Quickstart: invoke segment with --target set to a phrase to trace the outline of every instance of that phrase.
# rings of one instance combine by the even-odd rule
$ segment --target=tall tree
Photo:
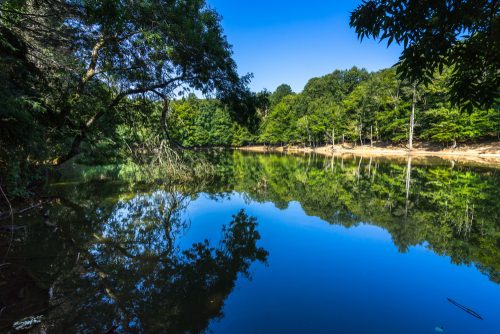
[[[275,106],[280,103],[283,99],[285,97],[289,95],[293,94],[292,88],[287,84],[280,84],[276,89],[269,97],[271,107]]]
[[[413,83],[412,103],[409,126],[409,150],[412,150],[413,148],[414,129],[415,121],[415,111],[417,100],[417,85]]]

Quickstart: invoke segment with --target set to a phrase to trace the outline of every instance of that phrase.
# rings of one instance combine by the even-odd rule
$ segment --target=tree
[[[44,0],[36,1],[3,1],[0,7],[0,22],[2,27],[30,46],[27,51],[31,62],[41,70],[52,87],[52,94],[42,102],[49,111],[57,132],[74,138],[57,159],[60,164],[78,154],[82,143],[104,115],[113,114],[124,100],[141,94],[150,98],[167,98],[180,89],[196,89],[206,94],[216,92],[220,98],[235,97],[237,91],[245,91],[248,77],[238,77],[231,49],[221,28],[219,15],[202,0],[133,2],[125,1],[88,1]]]
[[[270,103],[271,93],[265,89],[255,94],[255,105],[257,113],[263,118],[267,117],[270,107]]]
[[[281,144],[293,142],[296,138],[296,129],[297,119],[296,106],[297,96],[290,95],[286,97],[272,109],[268,116],[263,122],[260,137],[260,141],[264,143],[277,144]]]
[[[500,2],[496,0],[468,0],[450,1],[434,0],[426,1],[404,0],[366,0],[351,13],[350,26],[354,27],[360,39],[367,37],[387,41],[389,46],[393,41],[403,45],[404,49],[401,55],[398,70],[402,77],[412,82],[429,84],[437,68],[441,73],[444,67],[453,67],[453,73],[450,89],[451,100],[454,104],[483,107],[490,107],[497,104],[500,97],[500,57]]]
[[[417,85],[413,83],[412,103],[409,125],[409,137],[408,146],[409,150],[413,150],[414,127],[415,123],[415,110],[417,102]]]
[[[339,102],[356,87],[359,83],[368,78],[368,72],[364,69],[358,69],[357,67],[353,67],[348,70],[336,70],[333,72],[324,76],[310,79],[304,88],[304,94],[308,100],[324,97],[336,102]]]
[[[43,126],[39,120],[43,119],[44,109],[36,100],[41,96],[43,91],[39,81],[40,73],[32,63],[28,60],[27,45],[8,30],[0,26],[0,157],[0,183],[8,193],[18,196],[28,195],[28,185],[42,174],[43,170],[36,170],[30,162],[45,158],[46,148],[43,144]]]
[[[475,264],[477,268],[495,282],[500,281],[498,256],[497,235],[500,204],[498,200],[500,178],[492,170],[461,165],[433,165],[410,162],[411,172],[411,184],[404,181],[410,181],[408,164],[392,161],[352,158],[339,159],[335,157],[310,159],[293,155],[280,155],[254,156],[236,152],[233,156],[235,164],[230,174],[236,176],[234,190],[244,193],[254,200],[261,202],[272,201],[277,207],[286,208],[290,202],[298,201],[307,215],[316,216],[332,224],[339,224],[348,227],[367,222],[385,229],[390,233],[395,244],[401,252],[407,251],[409,246],[425,243],[428,248],[438,254],[450,256],[453,263]],[[265,187],[259,185],[266,180]],[[225,180],[224,185],[232,183]]]
[[[101,187],[98,192],[93,186],[87,187],[81,184],[76,192],[70,191],[61,196],[57,210],[52,210],[51,218],[65,231],[74,225],[75,238],[61,236],[56,240],[39,229],[24,240],[23,247],[14,247],[9,262],[12,267],[12,273],[2,287],[2,300],[9,305],[0,322],[2,326],[11,325],[12,321],[30,315],[33,309],[57,301],[58,308],[52,308],[44,314],[44,326],[55,332],[76,332],[87,331],[100,333],[111,332],[115,325],[127,333],[200,333],[205,332],[211,320],[222,317],[224,302],[235,286],[237,279],[244,277],[251,278],[251,264],[266,261],[269,253],[257,243],[260,239],[257,219],[240,210],[221,228],[219,241],[215,243],[205,240],[180,248],[177,243],[190,226],[183,216],[187,206],[194,193],[179,192],[179,188],[167,186],[150,194],[139,191],[131,197],[124,196],[124,186]],[[34,288],[32,282],[21,283],[25,290],[40,292],[37,297],[29,299],[29,307],[9,298],[19,290],[19,281],[27,281],[19,276],[19,262],[13,261],[23,253],[32,249],[51,255],[46,265],[32,267],[41,283]],[[112,194],[115,199],[107,202],[101,199]],[[128,212],[120,218],[117,212]]]
[[[285,97],[293,94],[292,88],[289,85],[285,84],[280,84],[276,89],[269,97],[271,107],[273,107],[280,103],[283,99]]]
[[[494,134],[499,132],[500,120],[500,113],[496,110],[492,109],[484,110],[473,108],[470,113],[462,113],[459,108],[453,106],[446,98],[449,87],[450,78],[452,74],[450,69],[445,69],[442,74],[437,74],[432,82],[421,92],[425,97],[426,102],[425,105],[427,109],[421,116],[420,121],[422,125],[421,138],[427,140],[444,143],[452,143],[454,147],[458,142],[475,140],[490,137],[494,137]]]

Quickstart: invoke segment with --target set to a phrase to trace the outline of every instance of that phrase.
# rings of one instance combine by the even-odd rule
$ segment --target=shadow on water
[[[52,332],[141,332],[198,333],[206,330],[211,320],[221,318],[224,302],[233,289],[239,275],[248,276],[251,263],[266,261],[268,253],[258,245],[257,220],[243,211],[227,213],[226,227],[220,231],[221,239],[216,245],[204,240],[187,248],[180,248],[178,242],[191,227],[184,213],[201,192],[212,199],[226,198],[236,191],[252,202],[272,202],[277,208],[284,209],[292,202],[298,202],[307,215],[318,217],[331,224],[350,227],[365,223],[378,226],[388,231],[400,252],[406,252],[412,245],[423,245],[437,254],[449,256],[455,264],[472,264],[493,282],[500,283],[499,225],[500,221],[500,170],[441,161],[395,161],[372,158],[327,158],[311,155],[305,157],[267,154],[258,155],[239,152],[218,152],[208,156],[218,170],[218,178],[207,184],[191,184],[174,187],[155,180],[136,182],[132,179],[108,178],[104,181],[56,182],[51,186],[50,202],[37,212],[16,219],[16,224],[25,227],[24,232],[16,234],[12,250],[7,256],[7,264],[0,268],[0,331],[7,331],[13,323],[27,316],[43,315],[43,327]]]

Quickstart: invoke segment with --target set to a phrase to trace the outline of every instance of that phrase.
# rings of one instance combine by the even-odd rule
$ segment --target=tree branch
[[[153,92],[158,89],[164,88],[172,84],[177,81],[192,79],[183,75],[178,77],[173,78],[166,81],[148,86],[128,89],[118,94],[105,109],[102,109],[91,117],[81,128],[79,133],[75,136],[69,152],[65,155],[57,160],[56,165],[60,165],[74,157],[80,153],[80,147],[82,143],[87,136],[88,132],[93,125],[105,114],[116,107],[124,98],[131,95],[149,92]]]

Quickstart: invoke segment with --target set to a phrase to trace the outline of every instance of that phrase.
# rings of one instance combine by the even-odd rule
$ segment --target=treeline
[[[273,92],[263,91],[253,95],[253,111],[244,123],[234,119],[232,110],[216,100],[197,99],[195,95],[173,102],[168,120],[173,138],[184,146],[238,146],[247,144],[296,145],[318,146],[332,143],[332,137],[336,143],[347,142],[358,145],[378,142],[403,143],[408,141],[414,86],[409,82],[399,79],[395,67],[371,73],[354,67],[345,71],[338,70],[322,77],[310,79],[301,93],[294,93],[289,85],[283,84]],[[498,107],[486,110],[474,108],[468,111],[454,105],[448,100],[451,69],[435,76],[430,85],[415,87],[415,139],[448,145],[481,140],[497,140],[500,132],[500,112]]]

